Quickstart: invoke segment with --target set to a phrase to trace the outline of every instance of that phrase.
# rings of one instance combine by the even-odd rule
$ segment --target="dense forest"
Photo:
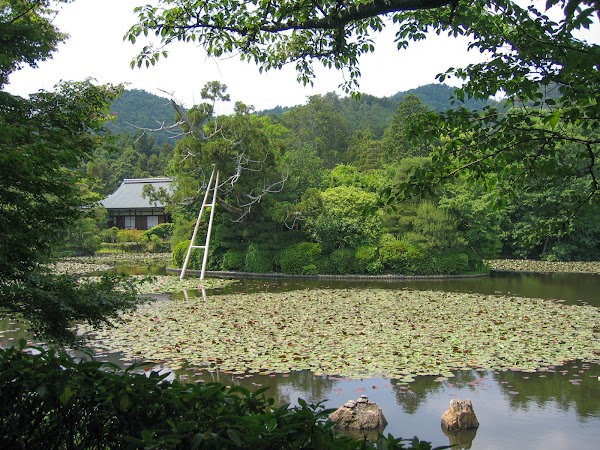
[[[126,91],[112,104],[111,114],[118,119],[108,127],[113,137],[97,150],[94,159],[82,168],[90,191],[102,197],[115,190],[122,179],[170,175],[176,180],[177,192],[167,200],[174,223],[172,242],[175,264],[181,264],[213,162],[221,172],[219,205],[209,261],[211,269],[298,273],[358,273],[449,274],[483,270],[483,260],[503,256],[565,260],[587,260],[600,258],[600,224],[597,205],[572,211],[576,181],[561,180],[558,186],[532,175],[523,188],[501,186],[491,175],[474,181],[459,175],[419,190],[398,196],[415,172],[422,171],[431,163],[431,153],[441,142],[416,137],[416,130],[433,114],[452,108],[452,88],[445,85],[428,85],[383,99],[363,94],[360,99],[329,94],[309,97],[304,105],[258,112],[238,101],[232,115],[218,116],[218,106],[228,99],[225,86],[213,81],[203,88],[204,103],[175,111],[169,100],[138,90]],[[468,100],[460,105],[471,112],[497,103]],[[149,130],[166,129],[158,133]]]

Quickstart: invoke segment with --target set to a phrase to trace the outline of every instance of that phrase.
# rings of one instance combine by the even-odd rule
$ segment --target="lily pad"
[[[498,370],[520,370],[531,371],[558,365],[575,359],[597,363],[600,347],[597,331],[600,327],[600,311],[594,307],[565,305],[553,301],[504,296],[421,291],[398,291],[374,289],[320,290],[223,295],[151,303],[124,317],[124,324],[97,332],[90,344],[98,348],[122,352],[129,357],[180,365],[182,361],[191,366],[251,373],[271,374],[307,369],[323,374],[356,378],[379,377],[396,377],[408,383],[417,375],[451,376],[452,371],[470,367]]]

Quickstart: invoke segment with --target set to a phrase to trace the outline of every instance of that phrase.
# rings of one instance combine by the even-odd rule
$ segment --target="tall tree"
[[[219,204],[234,215],[236,220],[241,220],[248,215],[266,194],[281,191],[285,181],[275,170],[275,161],[281,150],[276,142],[279,134],[269,117],[251,114],[253,109],[237,101],[234,110],[234,115],[213,117],[216,102],[229,100],[225,85],[217,82],[210,82],[202,90],[203,98],[211,101],[193,107],[186,111],[183,107],[174,103],[180,119],[177,123],[185,133],[185,137],[177,142],[170,170],[176,179],[178,188],[176,193],[177,201],[184,208],[196,209],[206,189],[213,164],[220,173],[219,190]]]
[[[395,163],[404,158],[418,156],[416,157],[428,156],[432,149],[432,145],[422,140],[418,141],[413,138],[412,129],[419,126],[419,123],[429,118],[432,113],[414,94],[409,94],[399,102],[396,112],[389,127],[386,130],[382,139],[383,156],[386,163]]]
[[[98,283],[79,284],[74,277],[51,275],[41,264],[50,260],[54,249],[66,230],[82,216],[85,205],[79,191],[77,169],[92,152],[99,139],[98,132],[107,118],[109,102],[119,93],[121,87],[95,86],[88,81],[60,84],[55,92],[39,92],[25,99],[0,91],[0,167],[7,168],[0,179],[0,299],[3,314],[17,313],[24,317],[35,331],[59,340],[73,341],[75,336],[68,330],[72,320],[84,320],[94,325],[108,323],[117,317],[120,310],[131,308],[138,303],[132,285],[124,286],[125,290],[119,290],[117,280],[109,277]],[[0,84],[4,85],[9,75],[23,64],[35,65],[37,61],[49,58],[57,45],[64,37],[52,24],[50,2],[10,0],[0,2]],[[8,46],[4,43],[21,41],[22,45]]]
[[[348,147],[350,131],[349,123],[340,111],[339,98],[334,94],[328,94],[324,96],[316,95],[310,97],[306,105],[298,106],[282,115],[282,122],[291,130],[290,137],[290,146],[294,149],[305,147],[312,148],[323,161],[325,167],[332,168],[344,157]]]
[[[469,37],[471,49],[479,51],[487,57],[483,63],[450,69],[438,79],[456,77],[465,83],[456,95],[459,101],[472,97],[483,99],[503,94],[507,102],[502,109],[490,107],[480,113],[457,107],[452,113],[437,117],[431,127],[422,127],[424,134],[444,139],[427,169],[415,173],[418,188],[430,186],[461,171],[470,171],[476,179],[492,179],[480,174],[495,172],[513,183],[528,170],[547,171],[550,167],[545,162],[556,158],[563,142],[575,143],[587,168],[585,174],[573,173],[566,175],[573,177],[584,176],[591,181],[586,202],[598,192],[597,164],[600,141],[597,137],[600,124],[600,73],[597,66],[600,56],[600,46],[577,38],[577,32],[599,26],[594,16],[599,16],[600,4],[597,0],[548,0],[546,6],[561,11],[561,18],[556,21],[533,6],[522,7],[512,0],[375,0],[346,3],[335,0],[313,3],[298,0],[234,1],[213,0],[204,2],[184,0],[160,0],[157,6],[137,7],[139,21],[129,30],[128,37],[133,43],[141,34],[154,33],[161,39],[158,47],[146,46],[133,64],[153,63],[166,54],[169,43],[180,40],[199,42],[211,57],[240,52],[241,58],[256,62],[262,70],[279,68],[288,63],[295,64],[300,82],[310,83],[315,74],[313,65],[316,60],[326,67],[342,69],[346,80],[342,85],[349,91],[357,90],[360,74],[359,57],[374,50],[373,36],[391,21],[398,30],[395,37],[399,48],[408,47],[411,42],[425,39],[428,32]],[[547,95],[552,86],[557,86],[557,94]],[[411,192],[410,183],[404,191]]]

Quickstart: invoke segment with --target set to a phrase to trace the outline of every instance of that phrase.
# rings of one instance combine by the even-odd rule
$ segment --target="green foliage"
[[[107,212],[102,206],[94,206],[87,210],[83,216],[73,222],[69,228],[65,231],[66,235],[62,243],[58,244],[57,253],[68,255],[91,255],[100,249],[102,240],[101,237],[104,228],[106,228],[107,216]]]
[[[174,266],[178,268],[182,268],[184,264],[190,242],[190,240],[182,241],[177,244],[173,247],[172,259]],[[202,266],[202,261],[203,255],[201,251],[196,250],[192,250],[188,264],[187,268],[194,270],[200,270]]]
[[[122,243],[126,242],[139,243],[143,242],[144,238],[145,231],[141,230],[131,229],[120,229],[117,233],[117,242]]]
[[[385,268],[391,270],[396,273],[406,275],[447,275],[466,273],[470,268],[468,254],[456,252],[434,253],[425,251],[416,244],[403,241],[395,241],[384,246],[379,249],[380,258]]]
[[[377,203],[378,199],[376,195],[362,190],[353,186],[339,186],[328,189],[321,194],[323,206],[318,214],[307,217],[306,226],[312,236],[326,253],[342,247],[355,247],[365,244],[376,243],[381,232],[381,222],[379,214],[370,211]]]
[[[421,250],[414,245],[409,244],[403,241],[394,241],[380,248],[380,256],[384,267],[392,270],[400,274],[418,274],[425,256]]]
[[[119,321],[122,312],[131,310],[147,300],[137,297],[137,282],[120,276],[104,276],[97,281],[80,282],[75,276],[61,275],[53,275],[37,270],[28,275],[26,283],[3,286],[2,296],[3,306],[11,312],[26,318],[28,329],[33,333],[61,343],[79,344],[80,340],[71,329],[72,324],[77,321],[86,322],[95,327],[108,326]]]
[[[354,133],[350,142],[349,145],[348,151],[345,158],[345,162],[352,165],[361,170],[368,170],[380,168],[383,162],[382,155],[381,141],[375,139],[372,132],[360,130]]]
[[[431,150],[431,143],[422,141],[418,142],[414,139],[414,134],[413,129],[422,126],[421,124],[431,113],[429,109],[424,105],[417,96],[413,94],[409,94],[400,101],[392,122],[385,132],[381,142],[383,160],[388,163],[398,162],[407,157],[421,157],[428,156]]]
[[[112,227],[101,231],[100,235],[100,239],[101,237],[102,242],[109,243],[116,243],[118,235],[119,229],[118,227]]]
[[[372,275],[376,275],[381,273],[383,269],[383,265],[379,256],[379,252],[376,246],[363,246],[358,247],[355,252],[356,266],[357,273],[367,273]]]
[[[274,272],[274,259],[272,253],[266,250],[257,244],[253,243],[249,245],[245,258],[245,270],[249,272],[258,273],[270,273]]]
[[[171,250],[171,243],[170,243],[173,232],[174,226],[172,223],[163,223],[143,232],[142,240],[146,242],[146,247],[149,252],[167,252]]]
[[[599,7],[583,8],[569,12],[573,2],[548,2],[563,9],[564,14],[572,19],[555,22],[551,16],[533,6],[524,8],[508,0],[488,5],[484,3],[470,6],[460,17],[447,22],[452,13],[433,14],[429,12],[402,15],[408,26],[399,33],[403,43],[424,36],[421,30],[431,27],[453,34],[468,36],[473,39],[472,47],[490,55],[484,62],[461,68],[453,68],[438,77],[442,81],[451,76],[466,81],[456,93],[457,106],[418,131],[424,137],[430,136],[442,144],[432,153],[432,165],[413,180],[421,187],[434,185],[461,172],[474,184],[483,184],[506,201],[516,192],[541,195],[548,209],[557,212],[555,221],[547,220],[531,230],[541,242],[550,234],[555,234],[583,209],[589,207],[599,188],[597,163],[600,147],[596,137],[600,125],[597,92],[600,81],[598,71],[593,68],[600,56],[600,45],[576,38],[579,31],[598,25],[590,18]],[[459,103],[468,97],[485,98],[502,92],[505,101],[502,107],[487,107],[482,111],[469,111]],[[579,183],[578,195],[570,195],[568,202],[558,194],[566,182]],[[407,192],[414,192],[414,186],[408,186]],[[547,196],[551,188],[556,192]]]
[[[173,233],[174,224],[170,223],[164,223],[157,225],[148,230],[144,231],[144,237],[149,238],[154,235],[162,239],[170,239]]]
[[[283,249],[279,254],[276,261],[284,273],[293,274],[318,274],[317,266],[319,257],[321,254],[321,249],[319,244],[310,242],[301,242]]]
[[[495,194],[486,191],[480,186],[475,186],[462,182],[455,182],[447,185],[439,201],[439,208],[445,211],[452,217],[456,217],[458,235],[464,240],[466,250],[473,255],[472,262],[484,259],[493,259],[497,257],[502,246],[501,238],[502,234],[500,225],[504,211],[496,207]]]
[[[333,168],[346,152],[351,134],[349,125],[340,109],[339,99],[336,94],[329,94],[325,96],[311,96],[306,105],[299,106],[283,114],[282,119],[284,125],[290,129],[290,148],[295,149],[311,149],[322,160],[325,168]]]
[[[12,167],[0,177],[0,277],[0,302],[3,307],[3,314],[16,314],[47,340],[74,341],[75,337],[69,329],[72,321],[88,321],[95,325],[101,325],[117,319],[119,310],[128,310],[138,303],[134,288],[114,278],[104,280],[99,283],[79,283],[74,278],[60,277],[44,272],[40,264],[49,261],[58,247],[64,244],[65,233],[80,225],[80,245],[95,244],[88,221],[78,222],[93,203],[91,196],[82,195],[80,177],[75,170],[88,160],[101,139],[99,132],[107,118],[108,104],[120,91],[120,87],[94,85],[89,81],[59,84],[54,92],[40,91],[26,99],[0,92],[0,167]],[[10,14],[15,11],[23,12],[21,2],[4,2],[0,20],[8,19],[8,24],[2,23],[2,34],[18,33],[23,21],[38,20],[33,17],[46,2],[35,3],[20,19],[13,20]],[[54,42],[45,41],[35,44],[41,49],[53,48]],[[6,48],[0,45],[0,60],[4,60]],[[49,21],[40,19],[40,29],[48,25]],[[11,3],[16,8],[8,14],[6,9]],[[42,33],[35,36],[46,39]],[[16,66],[9,63],[11,71]]]
[[[354,249],[348,248],[338,248],[332,252],[329,256],[329,265],[335,270],[330,273],[338,274],[349,274],[356,273],[357,267]]]
[[[237,270],[239,271],[244,269],[246,257],[246,253],[244,251],[231,250],[224,252],[222,259],[221,266],[222,270],[228,271],[232,271]]]
[[[60,0],[54,1],[42,0],[34,3],[17,0],[5,0],[0,5],[0,27],[2,31],[0,35],[0,88],[7,84],[9,75],[25,65],[37,67],[37,61],[43,61],[51,57],[52,53],[56,51],[58,44],[62,42],[67,38],[66,34],[60,32],[54,25],[53,20],[55,12],[49,7],[54,3],[61,3],[66,2]]]
[[[296,407],[285,404],[276,406],[273,399],[265,396],[266,387],[253,392],[241,387],[226,387],[218,383],[184,384],[176,380],[169,383],[158,372],[135,373],[144,366],[134,366],[124,371],[114,364],[74,359],[67,354],[40,348],[35,350],[39,354],[32,354],[21,348],[0,349],[0,425],[3,445],[12,448],[84,448],[88,449],[121,448],[208,449],[248,448],[271,449],[348,449],[375,448],[373,443],[357,441],[337,434],[327,416],[333,410],[326,410],[321,403],[309,404],[300,398]],[[376,448],[403,448],[407,441],[390,436],[380,437]],[[430,444],[414,438],[410,443],[412,449],[431,449]]]

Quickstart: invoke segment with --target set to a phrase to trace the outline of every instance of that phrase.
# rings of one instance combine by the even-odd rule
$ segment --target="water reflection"
[[[269,385],[267,393],[281,403],[296,403],[300,397],[314,404],[324,399],[327,408],[337,408],[347,401],[366,395],[381,408],[389,424],[384,432],[411,439],[414,435],[432,441],[436,445],[457,444],[463,449],[516,448],[527,442],[526,448],[561,449],[565,448],[592,449],[600,436],[600,380],[600,365],[575,362],[538,373],[514,372],[498,372],[483,370],[458,371],[453,378],[442,380],[432,377],[418,377],[410,384],[388,379],[355,379],[321,376],[314,376],[309,370],[277,375],[236,375],[220,372],[204,373],[192,370],[179,370],[178,374],[190,380],[218,381],[230,385],[241,385],[251,390]],[[445,433],[440,426],[441,417],[452,398],[471,399],[481,426],[476,432]],[[553,440],[546,438],[550,428]]]
[[[600,285],[600,275],[592,274],[564,274],[560,273],[544,274],[533,274],[493,272],[490,276],[474,278],[446,279],[378,280],[299,280],[277,279],[273,280],[259,279],[243,279],[233,285],[213,290],[215,295],[245,292],[278,292],[301,289],[329,288],[336,289],[363,289],[367,288],[392,289],[440,290],[446,292],[454,292],[477,293],[489,295],[498,294],[517,296],[530,298],[559,299],[574,305],[585,303],[600,307],[600,297],[597,293]]]
[[[215,381],[229,385],[240,385],[252,390],[261,387],[270,387],[267,393],[281,403],[296,403],[300,397],[313,404],[323,400],[328,408],[337,408],[348,400],[366,395],[381,407],[389,423],[385,431],[399,437],[411,438],[416,435],[437,445],[455,444],[464,449],[499,449],[525,447],[532,449],[595,449],[600,436],[600,364],[573,362],[562,366],[535,373],[477,370],[455,372],[453,377],[445,380],[434,377],[418,377],[410,384],[391,379],[354,379],[320,376],[304,371],[273,375],[237,375],[216,370],[211,372],[190,368],[176,371],[178,377],[192,382]],[[571,304],[580,304],[581,300],[600,308],[600,298],[597,294],[600,276],[572,274],[494,274],[490,277],[455,280],[407,280],[390,282],[346,281],[243,280],[233,285],[218,289],[201,291],[186,290],[173,295],[152,295],[161,301],[180,300],[201,295],[205,300],[209,295],[246,292],[269,292],[317,288],[347,288],[422,289],[489,294],[499,293],[528,297],[564,299]],[[440,425],[441,416],[453,398],[471,399],[480,424],[477,432],[445,434]],[[16,321],[0,320],[0,335],[0,345],[12,345],[28,335]],[[96,355],[101,359],[124,365],[121,354]],[[135,273],[149,273],[135,269]]]

